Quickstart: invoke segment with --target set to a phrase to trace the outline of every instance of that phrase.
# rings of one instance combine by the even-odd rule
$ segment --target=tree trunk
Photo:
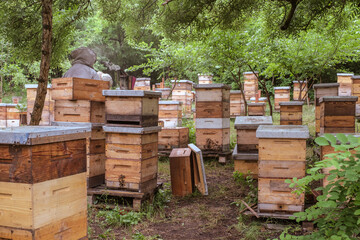
[[[38,85],[36,97],[33,112],[32,111],[30,125],[39,125],[44,105],[45,99],[47,92],[47,88],[51,57],[51,53],[52,45],[51,47],[52,35],[52,0],[41,0],[42,8],[42,13],[41,11],[42,19],[42,41],[41,56],[40,73],[38,81]]]

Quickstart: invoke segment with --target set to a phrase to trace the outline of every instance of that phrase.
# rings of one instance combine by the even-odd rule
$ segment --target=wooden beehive
[[[138,90],[149,91],[151,90],[151,86],[150,84],[151,78],[136,78],[136,81],[134,86],[134,90]]]
[[[0,103],[0,127],[16,127],[20,126],[20,110],[17,109],[18,104]],[[20,108],[21,107],[23,106],[19,104]]]
[[[307,90],[308,92],[307,81],[293,81],[293,100],[296,101],[305,101],[308,97]]]
[[[282,102],[286,102],[290,101],[290,87],[274,87],[274,110],[276,111],[280,111],[280,107],[279,103]]]
[[[173,90],[186,90],[191,91],[193,87],[193,82],[189,80],[171,80]],[[175,83],[175,87],[174,85]]]
[[[315,115],[315,130],[316,134],[319,134],[320,132],[320,105],[319,100],[321,97],[328,96],[338,96],[338,90],[339,84],[337,83],[324,83],[320,84],[315,84],[313,85],[314,91],[314,95]]]
[[[222,102],[217,101],[211,102],[196,101],[196,117],[199,118],[230,118],[230,103],[221,101]]]
[[[298,126],[262,125],[257,130],[256,135],[259,140],[259,157],[258,180],[258,206],[259,212],[296,212],[304,210],[304,194],[298,195],[291,192],[293,191],[285,181],[285,179],[296,177],[301,178],[305,176],[306,154],[306,141],[309,136],[309,131],[307,126]]]
[[[65,100],[56,100],[54,110],[54,120],[61,122],[84,122],[101,123],[105,123],[105,102],[98,102],[86,100],[77,100],[73,101]]]
[[[198,74],[198,83],[201,84],[212,84],[213,82],[213,75],[211,74]]]
[[[323,97],[319,99],[320,107],[320,134],[327,133],[355,133],[355,116],[356,102],[359,98],[355,96],[333,96],[331,97]]]
[[[233,117],[240,116],[244,116],[245,114],[245,107],[244,100],[242,94],[240,90],[231,90],[230,93],[230,117],[235,118]]]
[[[237,171],[241,173],[245,176],[249,176],[249,175],[256,179],[258,178],[258,153],[250,152],[238,152],[238,146],[236,145],[233,151],[232,158],[234,162],[234,171]]]
[[[288,102],[281,102],[280,105],[280,125],[302,125],[302,110],[304,102],[300,101],[292,101]]]
[[[0,166],[0,210],[1,214],[0,223],[0,239],[81,239],[87,237],[87,207],[86,184],[86,157],[85,140],[89,134],[87,128],[44,127],[25,126],[16,128],[6,128],[0,130],[0,151],[3,157]]]
[[[356,116],[359,116],[360,114],[360,76],[352,76],[352,94],[353,96],[357,96],[358,97],[358,101],[356,103]]]
[[[230,102],[230,91],[231,87],[229,85],[223,84],[198,84],[193,86],[196,90],[196,103],[201,102]]]
[[[155,88],[155,91],[157,91],[161,92],[161,99],[167,100],[169,97],[171,90],[171,88]]]
[[[104,126],[103,128],[106,133],[106,148],[105,177],[106,187],[111,188],[122,189],[146,193],[151,192],[157,187],[158,157],[158,133],[161,129],[161,127],[134,128],[130,127],[114,127]]]
[[[261,125],[271,125],[273,124],[272,117],[270,116],[240,116],[236,118],[234,126],[237,132],[237,152],[240,153],[257,153],[258,151],[258,139],[256,136],[256,132],[257,128]]]
[[[201,150],[205,151],[222,152],[226,152],[230,150],[230,118],[196,118],[195,124],[196,126],[196,146],[200,148]]]
[[[244,77],[244,92],[246,100],[247,101],[249,101],[251,97],[255,97],[258,91],[258,80],[257,75],[258,77],[258,72],[255,72],[255,74],[252,72],[245,72],[243,73]]]
[[[169,150],[175,148],[182,148],[186,147],[189,143],[189,128],[183,127],[178,127],[174,128],[162,128],[158,136],[158,149],[161,150]]]
[[[54,100],[86,100],[100,102],[104,102],[106,98],[102,95],[102,91],[110,88],[108,81],[96,80],[92,79],[74,78],[58,78],[56,79],[52,79],[52,85],[51,98]]]
[[[337,81],[339,84],[338,92],[338,96],[352,96],[352,77],[355,75],[351,73],[337,73]]]
[[[159,101],[159,120],[164,122],[164,127],[168,128],[172,128],[181,126],[182,122],[182,103],[178,101]]]
[[[161,96],[161,93],[152,91],[128,90],[106,90],[102,92],[106,98],[105,104],[106,118],[106,124],[112,124],[120,126],[144,127],[157,126],[158,124],[158,118],[159,106],[158,101]]]
[[[51,125],[51,122],[54,121],[54,105],[55,103],[53,99],[52,101],[51,94],[51,85],[47,85],[47,93],[45,98],[44,107],[42,113],[41,120],[39,125]],[[30,123],[31,115],[32,114],[33,108],[35,101],[37,89],[38,84],[25,84],[25,87],[27,91],[27,120],[28,124]]]
[[[264,116],[265,114],[266,103],[262,103],[258,102],[260,103],[249,103],[247,104],[248,108],[248,116]]]
[[[191,149],[187,148],[177,148],[173,149],[170,155],[170,170],[171,180],[172,194],[176,196],[184,196],[192,193],[194,188],[193,183],[191,169]]]

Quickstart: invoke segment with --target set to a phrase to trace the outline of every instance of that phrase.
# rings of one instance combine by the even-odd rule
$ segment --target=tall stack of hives
[[[151,78],[136,78],[136,81],[134,86],[134,90],[149,90],[147,91],[151,90],[151,82],[150,84]]]
[[[271,116],[240,116],[236,117],[235,124],[235,128],[237,132],[237,144],[234,149],[232,157],[234,161],[234,170],[239,172],[245,175],[250,175],[255,178],[259,177],[258,176],[258,144],[259,140],[256,136],[256,131],[260,125],[271,125],[273,124]]]
[[[306,141],[309,137],[309,131],[307,126],[294,126],[274,125],[270,126],[262,125],[256,130],[256,136],[259,140],[259,156],[258,179],[258,209],[259,213],[286,214],[290,215],[295,212],[304,211],[304,193],[300,195],[293,193],[294,189],[290,188],[288,183],[284,183],[286,179],[291,179],[295,177],[299,179],[305,176],[306,154]]]
[[[45,99],[44,105],[41,117],[41,120],[39,125],[49,126],[54,120],[54,101],[51,97],[51,86],[50,83],[47,87],[47,93]],[[35,101],[38,84],[26,84],[25,87],[27,91],[27,122],[29,125],[31,118],[31,116],[33,109]]]
[[[230,86],[223,84],[200,84],[193,86],[196,90],[196,118],[195,122],[196,130],[196,145],[205,153],[217,153],[228,152],[230,148]]]
[[[256,95],[258,91],[258,77],[257,79],[258,72],[255,72],[255,74],[252,72],[245,72],[243,73],[244,77],[244,92],[246,100],[247,101],[249,101],[251,97],[256,97]]]
[[[93,187],[104,183],[105,177],[105,135],[102,130],[102,127],[105,122],[105,98],[102,94],[102,90],[109,89],[109,82],[99,80],[75,78],[60,78],[56,79],[52,79],[51,99],[55,101],[54,106],[54,121],[53,125],[64,126],[72,126],[72,125],[88,127],[92,129],[90,137],[87,141],[87,167],[88,187]]]
[[[290,101],[290,87],[286,87],[287,86],[283,87],[274,87],[274,110],[276,111],[280,111],[280,102],[286,102]]]
[[[339,83],[338,94],[338,96],[352,96],[352,83],[353,85],[352,77],[355,75],[351,73],[337,73],[337,83]]]
[[[159,92],[148,91],[108,90],[104,90],[103,94],[106,98],[105,104],[106,118],[106,123],[103,128],[106,134],[106,144],[105,183],[107,188],[146,193],[151,192],[157,187],[158,145],[158,132],[162,129],[158,125],[158,114],[159,106],[158,101],[161,95]]]
[[[243,95],[241,91],[239,90],[231,90],[230,93],[230,117],[234,118],[238,116],[244,116],[245,114],[245,105]]]
[[[193,82],[189,80],[171,80],[172,84],[172,90],[173,88],[172,95],[172,100],[181,102],[182,103],[183,113],[185,117],[189,117],[191,114],[191,108],[193,100],[192,87],[193,89]]]
[[[30,239],[34,240],[59,239],[87,239],[87,199],[86,176],[86,139],[90,133],[88,128],[77,128],[41,126],[24,126],[15,128],[5,128],[0,130],[0,151],[2,158],[0,165],[0,187],[1,191],[0,204],[0,239]]]
[[[163,127],[159,133],[159,144],[158,146],[160,151],[167,151],[173,148],[180,148],[187,147],[189,140],[189,128],[182,127],[182,111],[181,102],[177,101],[159,101],[159,121],[163,121]]]

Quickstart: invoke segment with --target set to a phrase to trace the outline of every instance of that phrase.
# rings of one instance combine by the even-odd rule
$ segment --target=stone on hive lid
[[[261,125],[271,125],[273,124],[272,117],[270,116],[237,116],[235,122],[235,129],[256,129]]]
[[[232,86],[225,84],[221,83],[217,83],[215,84],[195,84],[194,87],[195,89],[199,89],[204,88],[209,89],[213,88],[214,89],[218,88],[225,89],[229,89],[230,91],[231,87]]]
[[[357,96],[324,96],[326,97],[322,97],[319,99],[319,103],[324,102],[337,102],[350,101],[355,102],[359,99],[358,98]]]
[[[280,102],[279,105],[282,106],[300,106],[304,105],[304,101],[288,101],[286,102]]]
[[[259,126],[256,132],[256,137],[259,138],[286,138],[301,139],[305,139],[309,138],[309,131],[308,126],[302,125],[263,125]]]
[[[150,91],[138,90],[103,90],[102,93],[104,96],[108,96],[125,97],[161,97],[161,92]]]

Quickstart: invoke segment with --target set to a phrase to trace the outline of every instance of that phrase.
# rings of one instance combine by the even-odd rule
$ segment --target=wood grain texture
[[[100,139],[94,140],[90,138],[89,137],[86,141],[86,149],[87,147],[86,153],[89,154],[104,154],[105,152],[105,139]]]
[[[202,88],[200,89],[196,89],[196,102],[230,102],[230,90],[217,88],[216,89],[212,88],[210,89]]]
[[[173,150],[170,156],[170,174],[171,178],[172,194],[176,196],[184,196],[193,193],[193,183],[191,169],[191,150],[188,148],[179,148]]]
[[[256,136],[256,129],[238,129],[237,132],[237,143],[238,151],[241,152],[256,152],[258,151],[258,147],[259,141],[257,137]]]
[[[229,118],[230,116],[230,103],[228,102],[201,102],[197,101],[196,104],[196,112],[197,118]]]
[[[159,150],[166,150],[176,148],[182,148],[187,147],[187,146],[189,142],[189,128],[181,127],[177,128],[163,128],[160,133],[159,131],[158,140],[158,146]]]
[[[301,178],[305,176],[305,166],[306,162],[304,161],[275,161],[267,160],[265,161],[259,161],[259,167],[258,171],[260,179],[261,178],[270,178],[274,177],[279,178],[290,179],[294,177]]]
[[[65,100],[56,100],[55,103],[54,117],[55,121],[66,122],[86,122],[101,123],[105,123],[105,110],[103,102],[96,102],[84,100],[71,101]]]
[[[202,150],[223,151],[229,151],[230,137],[230,129],[226,128],[222,129],[196,129],[196,146],[197,146]]]
[[[259,139],[259,160],[267,160],[290,161],[306,161],[306,140],[302,139]]]
[[[256,179],[258,178],[258,161],[250,160],[234,160],[234,171],[237,171],[243,174],[245,175],[243,176],[247,176],[249,175]]]
[[[86,156],[87,160],[87,178],[105,174],[105,165],[106,157],[105,153],[100,153],[102,154],[94,154],[88,155]]]
[[[258,106],[248,105],[248,116],[265,116],[265,111],[266,105]]]

